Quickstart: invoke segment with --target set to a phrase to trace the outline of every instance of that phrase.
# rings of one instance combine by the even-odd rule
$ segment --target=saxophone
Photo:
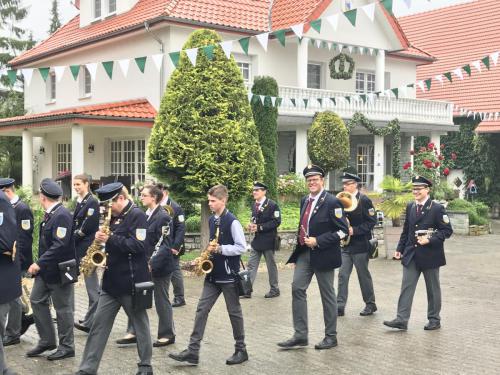
[[[219,227],[216,227],[215,238],[209,242],[209,244],[205,250],[194,260],[195,271],[196,275],[201,276],[208,273],[212,272],[213,268],[213,263],[210,259],[212,255],[212,251],[210,251],[208,247],[213,246],[218,244],[219,234]]]
[[[106,253],[104,249],[104,245],[95,238],[91,246],[87,250],[86,255],[81,259],[80,266],[80,272],[86,277],[92,275],[95,271],[97,267],[105,266],[106,260]],[[112,208],[110,202],[108,205],[108,211],[100,231],[106,234],[110,235],[110,224],[112,213]]]

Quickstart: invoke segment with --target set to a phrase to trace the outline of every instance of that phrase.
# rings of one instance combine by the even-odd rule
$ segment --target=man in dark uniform
[[[40,224],[39,249],[39,259],[29,267],[28,272],[36,276],[30,298],[35,323],[40,339],[36,347],[27,353],[27,357],[36,357],[46,351],[56,349],[56,333],[50,312],[49,301],[50,299],[56,311],[59,343],[56,352],[48,356],[48,360],[58,360],[75,356],[73,331],[74,313],[74,283],[63,283],[60,274],[59,267],[60,263],[75,259],[75,251],[72,226],[72,215],[62,204],[59,200],[63,193],[61,187],[51,179],[47,178],[41,181],[39,197],[40,202],[45,211],[44,221]]]
[[[78,194],[76,207],[73,215],[74,225],[73,232],[74,230],[75,245],[78,262],[86,255],[88,247],[92,244],[96,233],[99,228],[99,204],[90,191],[89,186],[89,179],[87,175],[83,174],[74,176],[73,183],[74,191]],[[93,272],[91,275],[84,277],[89,302],[87,311],[84,318],[74,324],[75,328],[88,333],[92,325],[99,295],[99,283],[97,273]]]
[[[172,239],[172,252],[174,256],[174,264],[175,268],[171,276],[171,280],[173,288],[174,298],[172,305],[172,307],[179,307],[185,305],[183,275],[180,266],[180,258],[185,252],[184,239],[186,230],[185,225],[185,214],[183,209],[177,202],[170,198],[168,187],[165,185],[160,183],[156,185],[163,191],[163,198],[160,204],[162,207],[169,206],[173,209],[173,231],[171,235]]]
[[[15,212],[9,200],[3,191],[0,190],[0,374],[5,375],[17,375],[13,371],[8,368],[4,354],[3,345],[7,316],[11,307],[11,302],[17,299],[21,296],[21,273],[19,261],[19,253],[16,254],[15,247],[16,238],[18,233],[17,229]]]
[[[200,346],[204,333],[209,313],[221,293],[223,294],[231,323],[235,342],[235,353],[225,361],[228,366],[242,363],[248,360],[248,356],[244,339],[244,326],[242,310],[240,304],[238,287],[235,279],[238,273],[241,260],[241,254],[246,251],[246,242],[242,226],[235,216],[227,210],[226,205],[228,198],[228,189],[222,185],[217,185],[208,190],[208,202],[210,209],[215,214],[209,218],[210,235],[211,241],[207,249],[210,253],[210,259],[213,263],[213,270],[206,275],[202,293],[198,303],[193,330],[188,348],[180,353],[172,353],[168,356],[177,361],[198,364]]]
[[[342,248],[342,264],[339,271],[337,304],[338,306],[338,316],[344,316],[348,295],[348,289],[349,279],[352,271],[353,265],[356,269],[363,299],[365,303],[365,307],[360,313],[361,316],[365,316],[372,315],[377,309],[375,302],[375,297],[371,275],[369,271],[368,266],[370,255],[370,241],[373,228],[376,223],[376,213],[371,200],[365,195],[360,193],[358,189],[358,184],[361,180],[359,176],[345,172],[342,180],[344,191],[349,193],[357,199],[358,204],[357,208],[352,211],[346,210],[345,214],[349,222],[349,232],[350,240],[348,244]]]
[[[116,182],[104,186],[96,191],[98,197],[101,202],[111,201],[112,216],[110,224],[110,234],[100,230],[96,233],[95,237],[100,243],[105,244],[107,259],[102,281],[102,289],[99,298],[93,324],[89,333],[79,369],[77,375],[96,374],[117,313],[123,307],[136,331],[137,339],[137,348],[140,359],[137,375],[152,375],[153,371],[151,366],[152,348],[148,317],[146,309],[136,309],[133,304],[133,296],[135,292],[135,284],[150,280],[145,249],[145,244],[147,229],[147,219],[145,213],[133,203],[122,183]]]
[[[423,273],[427,291],[428,309],[427,313],[428,323],[424,326],[424,330],[435,330],[440,328],[441,293],[439,275],[439,268],[446,264],[444,249],[444,241],[451,236],[453,232],[449,218],[444,207],[430,198],[429,194],[432,182],[421,176],[415,176],[412,180],[415,201],[407,204],[404,227],[397,248],[397,256],[402,255],[403,274],[401,292],[399,299],[396,319],[389,321],[384,321],[384,325],[401,330],[406,330],[410,316],[412,303],[415,291],[420,275]]]
[[[253,196],[255,203],[252,209],[252,221],[249,225],[248,230],[255,235],[251,244],[252,248],[248,264],[248,269],[251,273],[252,284],[254,283],[262,254],[265,258],[269,276],[270,291],[265,294],[265,298],[279,297],[280,293],[278,283],[278,272],[274,256],[276,248],[277,236],[277,229],[281,223],[281,216],[279,207],[276,202],[266,197],[268,188],[265,184],[258,182],[254,182],[253,191]],[[251,294],[244,296],[250,298]]]
[[[336,328],[337,316],[337,304],[333,285],[335,268],[341,267],[341,259],[340,240],[348,235],[348,224],[344,215],[342,203],[334,196],[324,190],[324,170],[316,165],[309,165],[303,171],[310,194],[301,199],[301,215],[298,233],[298,243],[287,263],[295,264],[292,286],[292,305],[293,321],[295,333],[291,339],[278,343],[281,348],[290,348],[308,345],[307,290],[314,274],[316,277],[322,300],[325,324],[325,338],[314,347],[319,350],[331,348],[337,346]]]
[[[173,313],[171,304],[169,300],[168,290],[170,278],[174,268],[173,254],[171,250],[171,236],[172,220],[163,207],[159,204],[163,196],[161,190],[155,185],[147,185],[142,189],[141,196],[141,203],[147,208],[146,212],[148,225],[145,246],[146,252],[153,278],[155,305],[159,322],[157,340],[153,344],[154,347],[160,347],[170,345],[175,343],[175,334],[173,320]],[[135,343],[137,342],[135,331],[130,319],[128,320],[127,336],[116,341],[121,345]]]
[[[19,256],[22,272],[26,272],[33,261],[32,251],[33,233],[33,227],[34,223],[33,214],[29,206],[19,198],[15,191],[14,185],[15,180],[11,178],[2,178],[0,181],[0,188],[5,194],[10,201],[15,211],[17,226],[17,237],[16,248]],[[12,301],[3,344],[5,346],[15,345],[20,343],[22,315],[22,303],[20,298]]]

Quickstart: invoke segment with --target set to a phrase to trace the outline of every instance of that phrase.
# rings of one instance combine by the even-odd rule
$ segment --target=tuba
[[[195,273],[199,276],[212,272],[213,268],[213,263],[210,259],[212,255],[208,247],[218,244],[219,233],[219,229],[217,226],[215,234],[215,238],[209,242],[209,244],[205,250],[194,260],[195,269]]]
[[[340,192],[335,196],[340,200],[340,201],[344,207],[344,211],[347,212],[351,212],[355,210],[358,206],[358,201],[356,197],[352,194],[348,192],[344,191]],[[342,239],[340,243],[342,248],[343,247],[348,246],[352,237],[349,235],[344,239]],[[347,220],[350,228],[350,223],[348,219]]]
[[[80,271],[83,275],[87,277],[93,274],[97,267],[101,267],[105,266],[106,262],[106,253],[104,249],[104,244],[95,239],[91,245],[87,250],[86,255],[81,259],[80,266]],[[112,212],[111,202],[109,202],[107,207],[108,211],[106,217],[100,230],[108,235],[110,232],[110,224]]]

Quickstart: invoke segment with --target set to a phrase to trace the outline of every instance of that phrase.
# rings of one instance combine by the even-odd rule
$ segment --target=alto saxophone
[[[80,272],[86,277],[92,275],[95,271],[97,267],[105,266],[106,262],[106,253],[104,249],[104,244],[95,239],[91,245],[87,250],[86,255],[81,259],[80,268]],[[108,208],[107,214],[104,221],[100,231],[108,235],[110,234],[110,223],[112,214],[112,210],[111,203],[109,203],[107,208]]]
[[[215,234],[215,238],[209,242],[209,244],[205,250],[194,260],[195,270],[196,275],[201,276],[208,273],[212,272],[213,268],[213,263],[210,259],[212,255],[212,251],[209,250],[209,247],[213,246],[218,244],[219,233],[219,229],[217,226]]]

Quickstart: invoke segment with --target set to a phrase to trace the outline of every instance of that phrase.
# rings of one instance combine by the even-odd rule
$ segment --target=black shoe
[[[306,339],[299,339],[292,337],[292,338],[283,342],[278,343],[277,345],[282,348],[292,348],[300,346],[307,346],[308,344],[308,340]]]
[[[366,305],[365,307],[360,313],[361,316],[367,316],[371,315],[378,310],[376,305]]]
[[[185,299],[184,298],[176,297],[173,302],[172,305],[172,307],[180,307],[186,305]]]
[[[335,347],[338,345],[337,338],[335,337],[325,337],[321,342],[315,345],[315,349],[319,350],[328,349]]]
[[[80,370],[76,372],[75,375],[94,375],[89,373],[88,373],[82,370]]]
[[[182,362],[186,362],[190,364],[197,365],[199,362],[199,357],[198,355],[191,352],[187,349],[179,353],[171,353],[170,352],[169,357],[177,361]]]
[[[116,340],[116,343],[119,345],[128,345],[135,344],[137,343],[137,339],[134,335],[134,337],[127,338],[123,338]]]
[[[436,321],[431,321],[424,326],[424,330],[436,330],[441,328],[440,322]]]
[[[248,360],[248,355],[246,350],[244,349],[242,350],[236,350],[234,354],[229,358],[226,360],[226,364],[229,365],[241,364],[242,363]]]
[[[264,297],[267,298],[274,298],[280,296],[280,291],[278,290],[273,290],[269,291],[267,294],[266,293]]]
[[[135,374],[138,375],[153,375],[153,373],[152,369],[148,370],[137,370],[139,371]]]
[[[153,347],[161,347],[170,345],[175,343],[175,335],[174,337],[168,338],[164,341],[157,340],[153,343]]]
[[[19,344],[20,342],[20,338],[18,337],[5,337],[3,341],[3,346],[5,347]]]
[[[384,321],[383,324],[389,327],[402,330],[407,330],[407,323],[396,319],[389,321]]]
[[[88,333],[90,332],[90,328],[79,323],[76,323],[75,321],[74,326],[75,328],[81,331]]]
[[[48,346],[37,345],[36,347],[26,353],[27,357],[36,357],[45,352],[46,351],[53,350],[57,348],[57,346],[55,345],[46,345]]]
[[[345,308],[341,307],[340,306],[337,310],[337,316],[344,316],[345,314]]]
[[[62,360],[62,359],[75,357],[75,351],[73,350],[64,350],[58,349],[56,352],[48,356],[47,359],[51,361]]]
[[[250,299],[251,297],[251,293],[248,294],[242,295],[239,297],[242,299]]]

